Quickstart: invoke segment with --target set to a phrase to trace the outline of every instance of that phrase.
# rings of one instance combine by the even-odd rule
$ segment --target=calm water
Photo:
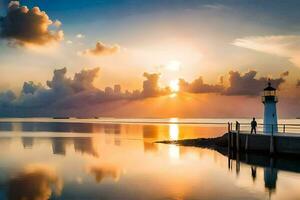
[[[229,160],[227,156],[215,151],[199,148],[160,144],[154,144],[153,141],[168,139],[177,139],[201,137],[210,137],[222,135],[226,130],[227,119],[192,119],[188,120],[166,119],[72,119],[64,120],[42,119],[0,119],[0,199],[27,200],[60,199],[68,200],[121,199],[164,199],[168,200],[197,199],[300,199],[300,165],[294,161],[270,160],[266,158],[241,155],[240,162]],[[215,122],[219,124],[164,124],[169,121],[176,122],[200,122],[211,123]],[[300,120],[284,120],[291,123],[299,123]],[[140,123],[132,123],[136,120]]]

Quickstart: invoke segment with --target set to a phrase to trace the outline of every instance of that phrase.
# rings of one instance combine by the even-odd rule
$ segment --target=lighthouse
[[[278,99],[276,95],[276,88],[272,87],[270,80],[268,81],[268,85],[264,90],[264,92],[262,98],[262,102],[264,105],[264,134],[271,135],[272,133],[276,133],[278,132],[277,117],[277,112],[276,105],[278,101]]]

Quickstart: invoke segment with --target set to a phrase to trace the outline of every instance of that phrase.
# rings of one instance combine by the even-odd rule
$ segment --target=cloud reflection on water
[[[9,200],[45,200],[49,199],[52,194],[59,195],[61,194],[63,186],[63,182],[61,178],[57,174],[55,170],[46,165],[31,165],[26,167],[23,171],[18,174],[10,179],[7,183],[7,189],[8,187],[7,195]]]
[[[87,169],[88,173],[94,176],[97,183],[99,183],[103,181],[104,179],[109,178],[113,179],[114,181],[118,181],[120,177],[121,173],[121,171],[118,167],[111,165],[91,165],[87,167]]]

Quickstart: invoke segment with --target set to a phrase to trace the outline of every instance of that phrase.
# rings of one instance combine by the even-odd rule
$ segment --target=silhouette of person
[[[253,120],[251,122],[251,134],[254,132],[256,135],[256,131],[257,123],[254,117]]]

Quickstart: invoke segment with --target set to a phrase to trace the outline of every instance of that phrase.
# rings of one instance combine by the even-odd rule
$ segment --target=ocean
[[[250,123],[251,119],[180,119],[176,118],[166,119],[123,119],[111,118],[77,119],[23,118],[2,118],[0,122],[0,199],[36,200],[51,199],[73,200],[116,199],[146,199],[179,200],[190,199],[299,199],[300,193],[298,187],[300,183],[300,163],[296,160],[275,160],[268,157],[245,155],[238,161],[229,159],[224,153],[208,149],[153,143],[157,141],[222,136],[227,131],[227,123],[238,121],[245,124]],[[300,119],[287,119],[278,121],[281,124],[300,124]],[[259,123],[263,122],[258,118]]]

